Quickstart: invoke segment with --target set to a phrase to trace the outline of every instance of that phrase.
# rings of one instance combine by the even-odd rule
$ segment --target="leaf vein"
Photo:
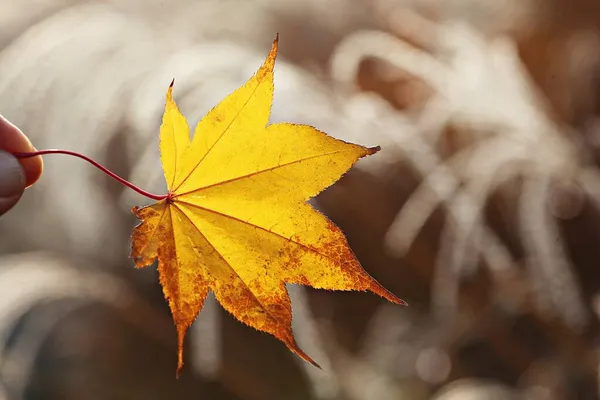
[[[188,220],[190,224],[198,233],[208,244],[214,251],[223,262],[231,269],[244,285],[252,295],[256,301],[274,321],[278,321],[269,310],[261,301],[244,280],[237,272],[234,268],[229,262],[217,249],[201,231],[194,223],[190,217],[186,214],[184,210],[179,207],[174,203],[171,205],[176,209]]]
[[[293,240],[292,237],[288,238],[276,232],[268,230],[269,229],[263,227],[230,215],[195,204],[185,201],[181,200],[177,200],[178,204],[179,203],[185,204],[191,207],[197,208],[212,214],[218,215],[222,217],[231,219],[259,230],[270,233],[287,241],[293,243],[306,250],[328,259],[332,260],[333,258],[328,255],[322,253],[316,249],[315,249],[297,241]]]
[[[316,155],[295,160],[282,164],[278,164],[278,165],[244,175],[229,179],[224,181],[218,182],[186,192],[177,194],[173,197],[177,198],[194,193],[197,193],[207,189],[216,187],[236,181],[246,178],[249,178],[263,173],[268,172],[291,165],[318,158],[323,157],[334,155],[339,153],[353,151],[351,150],[338,150],[333,152]]]
[[[193,173],[210,153],[219,142],[221,139],[227,132],[236,120],[237,118],[245,108],[253,97],[258,89],[265,80],[264,78],[258,81],[258,83],[242,106],[237,112],[231,121],[215,141],[212,145],[206,152],[199,160],[173,191],[178,190],[189,178]]]

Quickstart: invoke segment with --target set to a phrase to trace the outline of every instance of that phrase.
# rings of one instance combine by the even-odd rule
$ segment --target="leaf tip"
[[[408,303],[405,301],[401,299],[397,298],[398,301],[395,303],[402,306],[408,306]]]
[[[387,289],[377,282],[378,281],[373,280],[368,290],[380,296],[390,302],[396,304],[403,306],[408,306],[408,303],[398,297],[392,293]]]
[[[323,370],[323,368],[311,358],[309,361],[312,365],[321,370]]]
[[[273,40],[272,47],[265,61],[256,74],[256,78],[261,82],[265,78],[272,82],[274,68],[278,52],[279,33],[277,33],[275,39]]]
[[[295,341],[292,336],[292,338],[288,338],[285,342],[286,346],[294,353],[298,355],[301,358],[312,365],[322,370],[322,367],[317,363],[300,348]]]
[[[309,356],[300,349],[301,348],[296,347],[293,351],[303,359],[315,367],[321,370],[322,370],[322,367],[315,361]]]
[[[169,85],[166,96],[166,107],[168,108],[173,106],[174,105],[173,94],[174,79],[174,77]]]
[[[141,211],[145,208],[143,207],[134,206],[133,208],[132,206],[131,212],[140,220],[142,220],[141,213]]]
[[[277,33],[273,41],[271,50],[267,59],[269,60],[273,60],[271,62],[274,64],[276,58],[278,53],[278,47],[279,37],[279,33]]]
[[[408,306],[407,302],[399,298],[395,295],[385,289],[385,293],[377,293],[385,299],[395,304],[403,306]]]
[[[177,325],[178,343],[178,360],[176,372],[176,378],[179,379],[183,366],[183,354],[184,342],[186,331],[186,329],[188,328]]]
[[[372,155],[380,151],[381,149],[381,147],[380,146],[377,146],[373,147],[367,148],[367,155]]]

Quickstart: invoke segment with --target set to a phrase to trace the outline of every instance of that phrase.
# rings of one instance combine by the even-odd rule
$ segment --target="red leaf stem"
[[[11,153],[17,158],[27,158],[49,154],[62,154],[77,157],[88,162],[112,178],[142,195],[151,199],[159,201],[167,198],[167,195],[159,195],[148,192],[140,188],[123,178],[114,173],[94,160],[86,156],[76,152],[60,149],[48,149],[31,152],[21,152]]]

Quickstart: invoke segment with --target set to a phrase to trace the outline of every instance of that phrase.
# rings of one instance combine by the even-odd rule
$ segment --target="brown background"
[[[19,125],[39,148],[66,148],[89,155],[148,191],[163,192],[157,138],[166,87],[176,77],[175,95],[187,117],[194,122],[230,91],[245,81],[260,65],[276,32],[281,35],[272,120],[312,124],[338,138],[384,148],[377,156],[365,160],[313,202],[347,233],[351,246],[367,270],[411,307],[392,306],[370,294],[322,292],[291,286],[297,340],[323,367],[322,372],[300,361],[274,339],[237,323],[211,299],[190,331],[183,377],[175,381],[176,335],[153,268],[135,271],[128,257],[130,231],[136,222],[129,208],[147,202],[80,161],[63,156],[46,156],[44,175],[14,210],[0,219],[0,396],[9,399],[378,399],[594,399],[598,397],[599,238],[600,163],[600,5],[594,0],[518,0],[489,2],[480,0],[276,0],[148,1],[0,0],[0,113]]]

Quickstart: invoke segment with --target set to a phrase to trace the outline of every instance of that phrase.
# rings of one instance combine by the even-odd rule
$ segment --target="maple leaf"
[[[371,291],[394,303],[406,304],[382,286],[364,270],[356,259],[340,229],[305,202],[336,181],[360,158],[375,153],[379,148],[367,148],[335,139],[310,126],[284,123],[268,124],[273,94],[273,71],[279,45],[276,37],[267,59],[255,75],[209,112],[198,124],[191,141],[188,124],[172,98],[173,82],[168,89],[160,136],[161,159],[168,188],[167,198],[147,207],[132,209],[141,222],[133,231],[132,254],[137,267],[151,265],[157,258],[160,281],[178,332],[178,376],[183,364],[183,346],[185,333],[200,311],[210,289],[220,304],[238,320],[256,329],[273,335],[304,360],[318,366],[295,342],[291,326],[292,317],[291,306],[285,283],[308,285],[318,289]]]

